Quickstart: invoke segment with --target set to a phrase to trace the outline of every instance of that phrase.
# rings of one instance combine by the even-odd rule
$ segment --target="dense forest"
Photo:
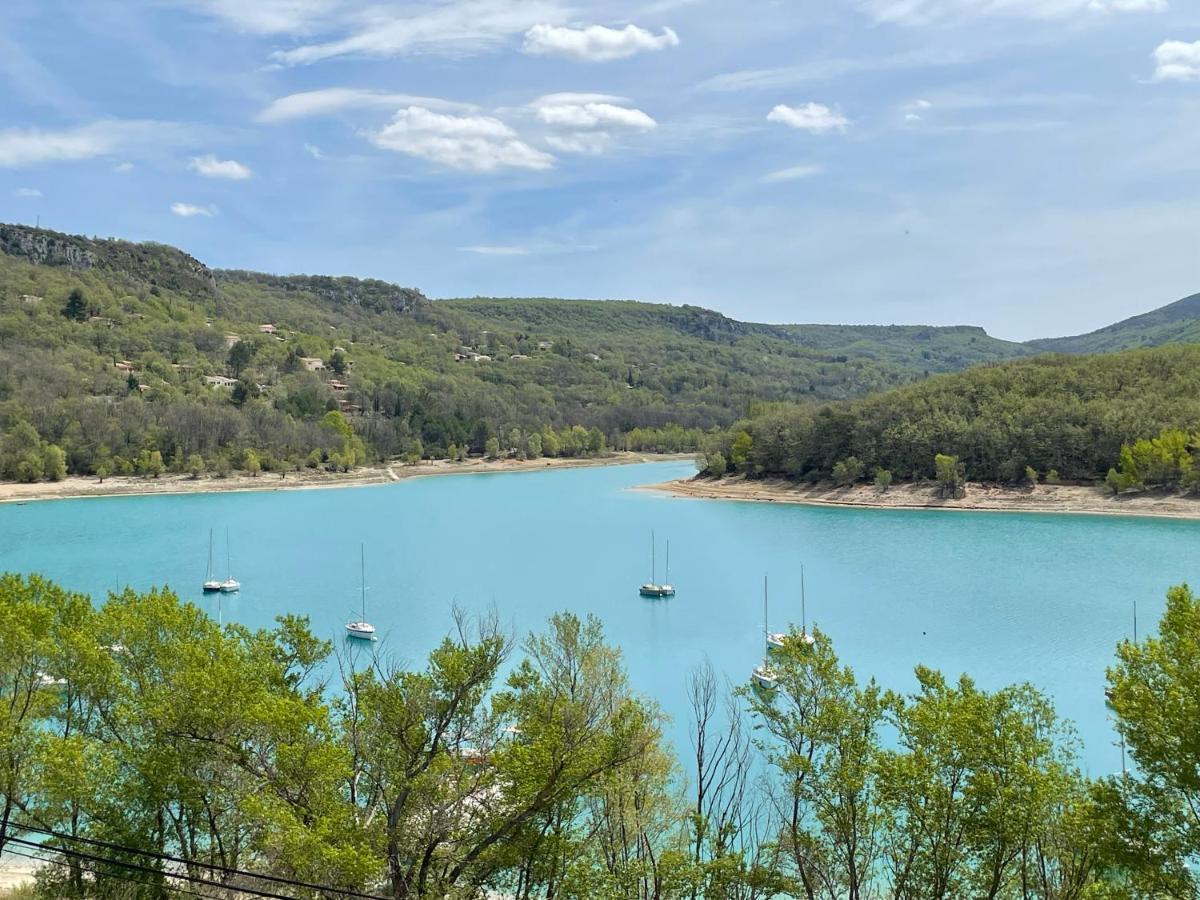
[[[706,309],[637,303],[551,300],[430,301],[417,290],[372,280],[214,271],[172,247],[76,237],[20,226],[0,226],[0,435],[0,479],[174,471],[283,470],[304,466],[341,470],[368,460],[465,455],[579,455],[601,447],[678,451],[698,448],[708,430],[729,426],[755,403],[848,397],[1028,351],[971,328],[772,326],[741,323]]]
[[[1165,430],[1183,430],[1185,449],[1200,426],[1200,345],[1174,345],[1095,356],[1048,355],[933,377],[913,385],[838,404],[768,407],[711,442],[707,454],[711,474],[734,470],[753,476],[769,475],[816,481],[831,478],[849,482],[873,477],[878,472],[902,480],[934,478],[936,457],[947,457],[965,479],[1014,483],[1045,477],[1085,481],[1103,480],[1111,468],[1122,466],[1123,455],[1131,460],[1131,480],[1115,488],[1144,486],[1138,464],[1154,484],[1179,483],[1150,471],[1150,445],[1138,448],[1139,463],[1128,455],[1139,441],[1149,442]]]
[[[562,613],[518,645],[492,621],[460,618],[424,665],[409,669],[388,662],[386,654],[332,647],[291,616],[264,632],[216,622],[168,591],[118,592],[99,604],[40,579],[5,575],[0,587],[0,851],[28,855],[40,847],[58,851],[26,897],[160,898],[189,890],[199,896],[462,898],[908,898],[1088,898],[1193,897],[1199,885],[1187,863],[1198,851],[1195,732],[1200,602],[1185,588],[1172,589],[1157,638],[1121,643],[1108,679],[1113,713],[1134,765],[1124,775],[1093,779],[1081,775],[1070,728],[1030,684],[991,690],[920,667],[907,694],[857,679],[818,630],[809,644],[794,630],[771,659],[777,687],[722,689],[710,667],[686,674],[692,709],[690,752],[677,758],[663,740],[664,716],[651,698],[635,693],[598,623]]]

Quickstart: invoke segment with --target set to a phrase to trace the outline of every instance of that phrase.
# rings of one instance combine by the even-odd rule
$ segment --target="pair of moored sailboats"
[[[652,564],[651,579],[639,588],[639,594],[644,597],[653,598],[664,598],[673,597],[677,592],[669,580],[669,539],[666,543],[666,563],[663,583],[657,583],[656,578],[656,543],[653,531],[651,537]]]
[[[765,647],[763,661],[752,670],[752,680],[759,687],[766,690],[772,690],[777,686],[779,679],[778,673],[770,666],[770,651],[780,650],[794,643],[803,648],[811,647],[814,642],[813,636],[807,632],[804,570],[802,565],[801,570],[801,600],[802,622],[800,632],[770,632],[769,627],[768,600],[768,578],[763,577],[764,637]]]
[[[223,580],[216,578],[213,565],[213,532],[210,528],[210,537],[207,574],[203,586],[204,593],[235,593],[240,591],[240,582],[232,576],[230,542],[229,533],[227,528],[227,577]]]

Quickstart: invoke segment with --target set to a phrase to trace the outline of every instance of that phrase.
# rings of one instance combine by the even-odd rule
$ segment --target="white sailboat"
[[[656,543],[653,530],[651,536],[652,563],[651,580],[642,585],[639,590],[640,595],[644,597],[659,598],[671,597],[675,595],[675,589],[669,582],[669,540],[667,541],[666,582],[660,584],[656,582]]]
[[[764,654],[763,661],[752,670],[752,680],[758,687],[767,690],[772,690],[778,685],[778,675],[770,666],[768,657]],[[768,585],[767,576],[764,576],[764,638],[769,638],[767,622],[767,597]]]
[[[366,615],[365,611],[366,603],[365,562],[365,547],[360,547],[360,558],[362,590],[362,604],[361,619],[348,622],[345,627],[349,637],[366,640],[375,640],[376,627],[366,621]]]
[[[220,583],[219,590],[223,593],[235,593],[240,591],[240,582],[232,576],[230,541],[228,528],[227,531],[227,578]]]
[[[210,527],[210,538],[209,545],[208,564],[206,577],[203,583],[203,593],[211,593],[220,591],[222,586],[221,580],[217,579],[213,570],[213,532]]]
[[[803,647],[811,647],[814,642],[814,637],[807,632],[806,621],[806,604],[804,567],[801,565],[801,592],[802,624],[799,634],[794,637]],[[766,643],[769,649],[781,649],[785,646],[785,642],[793,637],[789,632],[772,632],[768,631],[766,635]]]

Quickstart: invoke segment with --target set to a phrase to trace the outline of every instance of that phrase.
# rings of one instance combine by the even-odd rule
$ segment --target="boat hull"
[[[648,584],[640,587],[639,592],[642,597],[655,598],[660,598],[673,597],[676,592],[672,585],[656,585]]]

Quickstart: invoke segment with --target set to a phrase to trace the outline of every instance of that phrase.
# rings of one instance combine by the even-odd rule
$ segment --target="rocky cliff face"
[[[202,263],[178,249],[161,244],[95,239],[21,225],[0,224],[0,251],[28,260],[34,264],[82,269],[97,268],[120,273],[136,281],[190,294],[215,292],[216,284],[212,272]]]
[[[300,292],[315,296],[330,304],[357,306],[377,312],[393,312],[405,315],[414,315],[423,311],[429,302],[420,291],[375,279],[304,275],[281,276],[237,270],[220,270],[217,274],[222,282],[248,282],[282,295]]]

